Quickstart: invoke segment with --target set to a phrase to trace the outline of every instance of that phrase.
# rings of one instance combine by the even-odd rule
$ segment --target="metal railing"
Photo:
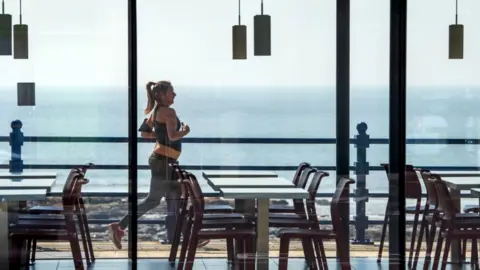
[[[350,168],[356,176],[356,188],[351,195],[356,204],[356,216],[349,223],[355,226],[356,236],[354,243],[363,244],[372,244],[370,240],[365,237],[365,233],[369,225],[378,224],[383,224],[383,221],[375,220],[369,220],[366,214],[366,204],[370,198],[387,198],[389,193],[370,193],[366,186],[367,178],[370,171],[380,171],[384,169],[380,166],[371,166],[367,160],[367,149],[373,144],[388,144],[389,140],[382,138],[371,138],[367,133],[368,125],[363,122],[357,125],[358,134],[349,141],[357,150],[356,160]],[[8,169],[12,172],[21,172],[25,169],[70,169],[83,164],[24,164],[21,155],[21,149],[24,143],[32,142],[41,143],[128,143],[128,138],[122,137],[66,137],[44,136],[24,136],[22,130],[22,123],[19,119],[11,123],[12,131],[9,136],[0,136],[0,142],[9,142],[12,156],[9,164],[0,165],[0,169]],[[336,144],[336,138],[184,138],[181,142],[188,143],[217,144]],[[243,166],[235,165],[182,165],[186,170],[258,170],[291,171],[296,170],[297,165],[287,166],[259,166],[247,165]],[[476,145],[480,144],[480,139],[407,139],[407,144],[427,144],[434,145],[447,144],[462,145],[469,144]],[[420,166],[426,169],[441,171],[478,171],[480,167],[474,166]],[[112,165],[96,164],[94,169],[109,170],[128,169],[128,165]],[[165,219],[139,220],[139,224],[150,224],[161,225]],[[88,221],[94,224],[106,224],[114,221],[110,219],[94,219]],[[129,195],[124,193],[111,192],[107,194],[98,194],[94,196],[108,197]],[[335,166],[313,165],[320,170],[335,171]],[[137,138],[138,143],[154,142],[153,139]],[[331,197],[333,193],[319,193],[316,197]],[[139,165],[138,169],[149,169],[147,165]],[[328,224],[329,220],[322,220],[322,223]],[[60,194],[50,194],[55,196]]]

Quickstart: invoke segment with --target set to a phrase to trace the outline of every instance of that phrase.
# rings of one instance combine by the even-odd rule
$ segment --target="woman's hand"
[[[188,124],[187,126],[184,122],[180,123],[182,124],[182,129],[185,133],[186,136],[190,131],[190,128]]]

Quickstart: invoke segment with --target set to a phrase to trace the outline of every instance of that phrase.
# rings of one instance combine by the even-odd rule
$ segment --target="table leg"
[[[1,248],[0,249],[0,269],[4,270],[2,269],[8,270],[9,268],[9,260],[10,250],[8,232],[9,227],[8,208],[8,203],[6,202],[0,202],[0,243],[8,243]]]
[[[269,270],[269,211],[270,199],[258,199],[257,212],[257,270]]]
[[[452,264],[456,264],[458,265],[461,261],[461,242],[457,240],[453,240],[451,244],[451,262]],[[456,208],[460,211],[461,207],[460,198],[460,190],[452,189],[451,188],[450,195],[451,193],[452,202]]]

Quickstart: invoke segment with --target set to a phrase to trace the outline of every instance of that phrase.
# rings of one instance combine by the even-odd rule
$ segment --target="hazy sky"
[[[335,19],[336,0],[265,0],[265,13],[272,15],[272,57],[253,57],[253,16],[260,12],[260,0],[242,0],[242,18],[248,29],[248,60],[231,60],[231,28],[237,21],[237,0],[138,0],[139,81],[168,79],[179,85],[221,86],[225,85],[335,85]],[[71,86],[76,85],[127,86],[127,0],[23,0],[24,11],[23,20],[30,27],[30,60],[16,60],[4,56],[0,58],[0,85],[12,85],[21,80],[34,81],[39,85]],[[465,25],[465,60],[448,60],[448,25],[454,22],[455,0],[410,0],[408,10],[409,33],[408,38],[408,85],[480,85],[480,77],[477,72],[480,59],[480,0],[460,0],[459,21]],[[389,0],[351,0],[351,85],[388,85],[389,38]],[[6,12],[14,15],[13,20],[18,23],[18,0],[5,0]]]

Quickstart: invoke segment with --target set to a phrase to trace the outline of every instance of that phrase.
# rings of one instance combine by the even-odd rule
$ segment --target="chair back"
[[[435,174],[431,174],[430,179],[434,184],[437,192],[438,200],[438,210],[444,212],[444,220],[451,220],[451,221],[455,220],[456,213],[460,212],[456,208],[451,196],[450,192],[446,184],[439,175]]]
[[[296,185],[297,189],[298,188],[306,189],[305,188],[311,175],[315,173],[317,169],[310,167],[305,167],[300,174],[299,180]],[[301,199],[293,199],[293,203],[295,210],[296,213],[301,215],[305,215],[305,208],[304,201]]]
[[[299,164],[295,173],[293,177],[292,182],[295,186],[297,186],[303,171],[306,169],[311,167],[311,165],[310,164],[306,162],[303,162]]]
[[[350,190],[350,185],[356,182],[352,179],[346,178],[342,178],[338,181],[336,189],[331,201],[331,217],[333,229],[336,235],[337,247],[339,243],[343,243],[344,236],[344,232],[348,232],[348,227],[345,229],[344,224],[343,218],[341,214],[341,209],[340,205],[343,203],[349,203],[348,199],[348,195]]]
[[[426,201],[427,205],[432,206],[433,204],[434,209],[437,209],[438,203],[438,198],[435,183],[429,179],[431,179],[431,173],[429,170],[423,169],[417,169],[417,175],[420,174],[420,178],[421,178],[425,186],[427,194],[427,199]]]
[[[305,203],[306,205],[307,214],[310,221],[312,221],[312,225],[313,225],[318,229],[320,224],[318,218],[316,210],[316,195],[317,195],[320,184],[323,178],[329,176],[329,173],[322,171],[317,171],[314,175],[312,179],[308,188],[309,196]]]
[[[405,198],[410,199],[421,199],[422,193],[421,185],[415,170],[413,166],[407,164],[405,168]],[[389,164],[381,164],[385,171],[389,182],[394,181],[393,177],[390,173],[390,169]]]
[[[72,169],[69,174],[65,184],[62,196],[63,213],[64,215],[67,230],[69,234],[76,234],[75,219],[74,221],[75,210],[78,200],[78,196],[81,192],[81,186],[82,186],[89,181],[85,179],[79,169]]]

